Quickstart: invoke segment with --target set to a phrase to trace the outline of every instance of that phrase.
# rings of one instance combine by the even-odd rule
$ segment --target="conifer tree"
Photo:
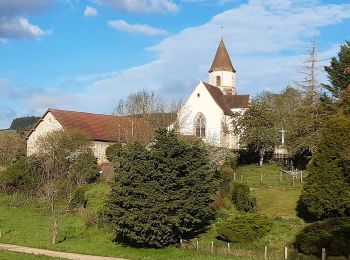
[[[326,88],[334,97],[339,98],[340,94],[347,88],[350,83],[350,74],[347,69],[350,65],[350,41],[346,41],[345,44],[341,45],[340,50],[337,56],[332,58],[329,66],[325,66],[325,70],[327,74],[330,84],[322,84],[324,88]]]
[[[318,149],[314,154],[312,160],[308,166],[308,170],[309,176],[307,177],[299,203],[299,212],[300,216],[310,220],[319,220],[343,216],[350,216],[350,180],[349,176],[350,162],[350,117],[349,113],[350,109],[349,94],[342,98],[340,111],[330,119],[321,133]]]
[[[118,175],[112,185],[112,191],[106,205],[105,213],[117,234],[119,239],[129,244],[145,247],[152,247],[159,248],[178,243],[181,238],[189,238],[204,230],[215,217],[215,212],[212,206],[212,195],[215,188],[214,178],[208,167],[208,158],[204,148],[198,143],[188,143],[178,140],[173,132],[168,132],[164,130],[158,130],[152,148],[148,150],[138,143],[131,143],[122,148],[118,156],[120,161]]]

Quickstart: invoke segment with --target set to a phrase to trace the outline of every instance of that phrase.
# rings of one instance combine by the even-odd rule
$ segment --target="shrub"
[[[100,175],[100,170],[97,163],[97,160],[94,155],[93,151],[90,148],[89,150],[83,153],[79,154],[70,167],[69,172],[69,176],[73,182],[79,185],[83,185],[95,182],[97,181]]]
[[[219,222],[216,226],[216,230],[218,234],[218,238],[225,241],[230,242],[241,242],[252,241],[258,238],[261,238],[271,230],[273,223],[268,217],[253,213],[246,213],[248,214],[238,215],[227,220],[222,222]]]
[[[298,250],[302,253],[307,254],[320,255],[322,248],[325,248],[328,256],[340,256],[338,255],[348,256],[350,253],[350,217],[342,217],[340,218],[335,218],[323,221],[316,222],[306,227],[296,236],[296,240],[295,245]]]
[[[113,144],[107,147],[106,152],[106,156],[109,162],[112,162],[113,164],[117,163],[120,152],[122,148],[122,145],[119,143],[115,143],[117,144]]]
[[[248,212],[254,212],[256,208],[256,200],[254,197],[250,196],[250,191],[249,187],[245,184],[238,182],[234,182],[232,189],[232,194],[231,198],[233,203],[237,209],[238,210]]]
[[[26,191],[30,193],[34,193],[41,183],[41,176],[42,170],[40,164],[36,158],[32,157],[22,157],[12,165],[3,172],[1,173],[0,177],[0,181],[3,190],[7,192],[22,191]]]
[[[233,156],[229,158],[228,161],[230,166],[232,170],[236,170],[237,169],[238,163],[237,156]]]
[[[70,209],[75,209],[80,207],[84,207],[85,208],[87,203],[87,199],[85,197],[86,187],[80,187],[75,190],[71,199],[68,205]]]

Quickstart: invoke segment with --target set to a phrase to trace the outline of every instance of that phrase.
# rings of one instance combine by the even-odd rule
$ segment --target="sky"
[[[152,90],[165,99],[186,99],[200,80],[208,82],[208,71],[222,36],[237,73],[237,94],[249,94],[254,96],[263,91],[279,92],[288,85],[293,85],[294,81],[304,79],[300,70],[313,40],[317,41],[319,65],[318,80],[325,83],[328,79],[322,69],[338,51],[341,44],[350,39],[350,1],[328,0],[116,0],[0,0],[0,128],[7,128],[15,117],[34,115],[40,116],[49,108],[56,108],[97,113],[111,114],[119,100],[134,92],[145,89]]]

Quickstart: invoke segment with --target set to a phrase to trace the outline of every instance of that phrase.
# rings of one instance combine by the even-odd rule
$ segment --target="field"
[[[201,247],[200,251],[172,247],[164,249],[136,249],[111,242],[115,236],[106,230],[95,227],[87,227],[85,223],[89,213],[97,211],[103,204],[103,200],[108,193],[110,187],[106,184],[90,185],[85,195],[88,201],[86,211],[74,214],[68,214],[61,220],[59,236],[60,243],[53,245],[50,239],[50,216],[41,202],[34,198],[30,199],[17,195],[0,195],[0,229],[2,234],[0,242],[55,250],[98,255],[122,257],[130,259],[235,259],[242,258],[224,254],[210,254],[211,241],[214,241],[215,251],[219,251],[227,245],[216,239],[216,234],[214,226],[195,240],[188,242],[189,246],[193,245],[197,240]],[[231,245],[232,249],[242,251],[236,255],[242,255],[244,259],[254,259],[261,258],[264,246],[268,246],[270,250],[278,252],[277,260],[282,254],[282,249],[293,242],[294,237],[304,225],[302,221],[296,218],[295,205],[301,191],[301,184],[297,183],[294,189],[289,182],[279,184],[280,169],[277,165],[269,165],[262,167],[251,165],[238,168],[237,172],[243,175],[243,179],[252,187],[252,194],[257,197],[258,211],[274,218],[274,225],[272,231],[263,238],[248,244],[243,243]],[[230,205],[224,214],[234,214],[235,210]],[[260,183],[261,172],[264,177],[264,182]]]
[[[36,255],[20,253],[7,251],[1,251],[0,249],[0,260],[7,260],[11,259],[12,260],[55,260],[60,258],[47,257],[47,256]]]

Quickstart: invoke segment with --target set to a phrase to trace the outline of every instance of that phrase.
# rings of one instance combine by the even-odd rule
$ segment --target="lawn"
[[[106,230],[95,227],[86,227],[85,222],[87,212],[95,212],[103,206],[103,201],[109,191],[109,184],[90,185],[85,195],[87,199],[87,208],[85,213],[68,214],[61,220],[59,236],[60,243],[53,245],[50,238],[50,216],[43,206],[42,202],[16,196],[0,195],[0,227],[2,234],[0,242],[55,250],[97,255],[121,257],[129,259],[185,259],[239,259],[235,256],[222,254],[210,254],[210,246],[212,240],[215,247],[226,248],[227,244],[216,239],[215,224],[210,228],[208,232],[189,242],[193,246],[198,241],[202,250],[209,253],[200,253],[195,250],[183,249],[172,247],[164,249],[136,249],[111,242],[115,236]],[[287,182],[280,184],[279,179],[281,168],[275,165],[268,165],[261,167],[251,165],[237,168],[237,172],[243,175],[243,179],[252,189],[252,193],[257,199],[258,211],[273,218],[274,223],[272,231],[264,237],[252,243],[242,243],[231,245],[231,249],[240,250],[236,255],[242,255],[244,259],[252,259],[261,258],[265,244],[277,255],[274,259],[280,259],[284,246],[292,244],[295,236],[304,225],[302,221],[296,218],[295,205],[301,191],[301,184],[297,183],[295,189]],[[235,214],[235,211],[230,204],[223,215]],[[263,183],[260,183],[260,176],[263,172]]]

